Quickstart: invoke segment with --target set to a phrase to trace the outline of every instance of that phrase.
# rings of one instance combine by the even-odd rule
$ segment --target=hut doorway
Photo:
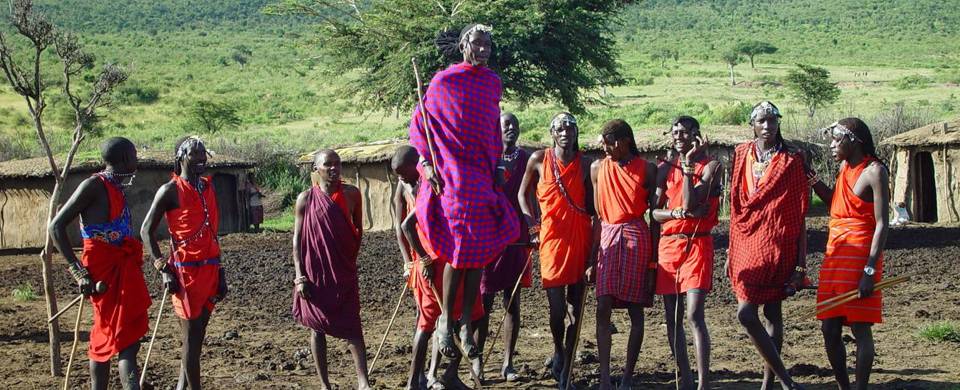
[[[917,152],[915,159],[915,166],[917,167],[916,178],[914,186],[915,202],[915,208],[914,213],[916,221],[921,222],[937,222],[937,207],[935,174],[932,156],[930,152]]]
[[[213,177],[213,184],[217,200],[219,215],[219,229],[218,234],[224,234],[239,231],[241,218],[237,201],[238,197],[236,192],[237,186],[237,180],[234,175],[226,174],[215,174]]]

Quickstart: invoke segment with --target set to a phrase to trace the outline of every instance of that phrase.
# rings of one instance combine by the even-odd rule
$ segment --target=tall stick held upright
[[[439,169],[433,145],[432,130],[431,132],[430,123],[424,103],[423,91],[421,89],[422,85],[415,57],[412,57],[411,60],[417,85],[416,87],[418,98],[418,104],[426,137],[432,165],[434,171],[434,175],[439,179]],[[442,190],[438,182],[431,181],[431,187],[436,195],[440,195]]]

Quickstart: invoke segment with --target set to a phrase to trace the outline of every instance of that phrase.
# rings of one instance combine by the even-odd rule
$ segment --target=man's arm
[[[587,200],[595,213],[592,219],[592,241],[590,254],[588,259],[586,259],[586,269],[585,276],[587,283],[593,283],[595,278],[595,268],[598,257],[601,234],[601,223],[599,219],[599,213],[596,209],[598,192],[597,185],[597,180],[599,168],[602,160],[595,160],[589,166],[589,179],[585,178],[585,185],[587,196]]]
[[[179,207],[177,195],[177,188],[172,182],[168,182],[160,187],[145,218],[140,231],[142,241],[147,244],[151,255],[155,261],[162,258],[162,253],[158,242],[156,238],[156,231],[164,215],[167,211],[175,209]]]
[[[722,164],[718,161],[714,160],[707,164],[704,168],[700,182],[694,186],[692,182],[692,177],[685,175],[683,187],[684,199],[684,210],[687,217],[699,218],[705,216],[709,213],[710,205],[709,198],[712,196],[719,196],[720,177],[722,174]],[[695,199],[695,201],[688,201],[688,199]]]
[[[90,178],[83,181],[53,219],[48,228],[53,243],[56,248],[65,258],[70,268],[72,274],[80,287],[81,291],[89,289],[92,281],[73,251],[65,227],[78,216],[85,209],[90,206],[96,197],[94,185],[98,179]]]
[[[294,284],[298,293],[302,298],[306,299],[310,298],[309,290],[306,287],[306,278],[303,266],[303,256],[302,249],[300,245],[302,236],[302,227],[308,198],[310,192],[307,190],[300,193],[297,198],[295,205],[292,244],[292,253],[295,275]]]
[[[393,221],[395,233],[403,262],[406,264],[410,263],[412,259],[409,252],[408,243],[402,229],[403,220],[405,219],[406,201],[404,194],[407,189],[404,183],[399,181],[393,199],[393,204],[395,212],[393,216]]]
[[[651,240],[651,248],[658,248],[659,237],[660,233],[660,224],[652,216],[652,211],[655,207],[658,200],[657,192],[658,176],[658,170],[656,165],[651,162],[646,162],[646,179],[644,185],[648,194],[647,205],[649,210],[651,210],[651,216],[649,225]],[[652,250],[652,261],[656,262],[658,257],[658,250]]]
[[[532,153],[528,160],[518,193],[518,200],[519,206],[529,228],[533,228],[539,224],[533,203],[533,199],[535,198],[536,188],[540,178],[540,169],[542,165],[544,157],[544,153],[541,149]],[[523,232],[522,234],[529,234],[531,243],[538,243],[538,235]]]
[[[657,179],[655,195],[656,195],[656,199],[654,203],[655,207],[652,212],[652,218],[656,221],[661,223],[672,219],[671,215],[672,211],[664,208],[668,201],[668,197],[666,196],[667,184],[667,178],[671,168],[672,168],[671,162],[665,161],[658,166],[657,171]]]
[[[347,195],[352,199],[352,204],[351,217],[354,226],[357,230],[357,236],[358,240],[362,240],[363,228],[362,201],[362,196],[360,191],[357,187],[351,186],[346,186]]]
[[[867,176],[868,183],[872,191],[876,225],[870,249],[867,266],[875,269],[884,248],[889,230],[889,174],[886,168],[882,164],[875,162],[870,164],[864,172]],[[872,295],[874,287],[874,279],[864,273],[860,280],[859,289],[860,297],[867,297]]]

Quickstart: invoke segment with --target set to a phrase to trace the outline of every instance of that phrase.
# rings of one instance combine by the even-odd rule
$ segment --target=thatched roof
[[[939,146],[948,145],[960,145],[960,117],[952,120],[943,122],[936,122],[883,140],[880,144],[884,146],[903,147]]]
[[[7,161],[0,162],[0,179],[16,179],[53,177],[46,157]],[[155,151],[138,151],[138,169],[142,170],[151,169],[173,170],[173,160],[170,153]],[[251,168],[255,166],[254,162],[220,154],[208,158],[208,168]],[[103,169],[103,165],[99,158],[82,158],[76,157],[71,168],[72,173],[85,172],[94,172]],[[60,156],[57,160],[57,164],[63,164],[66,156]]]
[[[390,140],[354,145],[335,149],[344,164],[362,164],[383,162],[391,159],[398,147],[408,143],[402,141]],[[741,126],[705,126],[703,130],[712,145],[725,148],[732,148],[753,138],[751,132],[748,128]],[[647,128],[634,131],[639,151],[644,152],[662,151],[670,148],[672,144],[664,129]],[[601,150],[595,135],[589,135],[590,139],[580,138],[581,149],[588,152],[600,152]],[[524,141],[521,136],[520,146],[529,150],[546,148],[550,144],[539,142]],[[797,140],[789,140],[793,143],[810,151],[820,150],[820,146]],[[319,150],[301,156],[298,160],[298,165],[306,165],[312,163],[313,157]]]

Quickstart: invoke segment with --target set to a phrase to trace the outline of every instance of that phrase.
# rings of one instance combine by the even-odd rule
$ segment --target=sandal
[[[458,356],[459,352],[455,344],[451,334],[453,332],[447,328],[442,328],[438,327],[438,331],[437,338],[439,345],[439,352],[444,356],[448,358],[454,358]],[[445,329],[445,331],[441,331],[441,329]]]
[[[471,333],[467,327],[463,326],[460,331],[461,344],[469,360],[476,359],[482,356],[482,351],[480,351],[473,338]]]

